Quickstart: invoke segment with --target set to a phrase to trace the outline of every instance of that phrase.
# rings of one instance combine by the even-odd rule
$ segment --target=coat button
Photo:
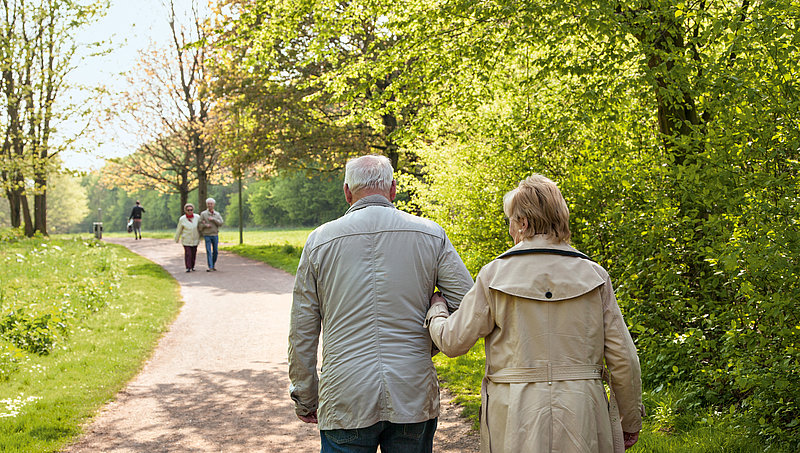
[[[549,299],[552,298],[553,295],[552,294],[550,291],[548,291],[545,293],[545,297]]]

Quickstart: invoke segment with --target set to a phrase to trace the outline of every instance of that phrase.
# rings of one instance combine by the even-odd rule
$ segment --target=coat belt
[[[486,377],[489,381],[496,383],[530,383],[547,382],[551,384],[555,381],[586,380],[605,380],[609,385],[610,398],[608,407],[614,448],[615,453],[624,452],[624,445],[623,434],[620,422],[620,417],[614,390],[611,381],[611,377],[601,364],[571,365],[553,365],[549,364],[543,367],[521,368],[504,368],[493,374],[488,374],[488,365]],[[486,413],[488,427],[488,409]]]
[[[531,383],[546,382],[551,383],[555,381],[588,380],[601,380],[603,373],[603,369],[602,365],[595,364],[587,365],[552,365],[548,364],[548,366],[524,368],[503,368],[493,374],[488,374],[487,377],[492,383]]]

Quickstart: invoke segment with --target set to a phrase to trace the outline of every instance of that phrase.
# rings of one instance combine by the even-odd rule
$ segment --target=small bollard
[[[93,225],[93,231],[96,239],[102,239],[103,226],[103,222],[94,222]]]

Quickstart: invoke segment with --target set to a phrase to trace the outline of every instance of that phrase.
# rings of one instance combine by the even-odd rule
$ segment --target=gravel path
[[[182,247],[169,240],[144,239],[140,241],[125,238],[106,240],[122,245],[166,268],[180,283],[184,306],[141,373],[103,409],[86,428],[84,437],[63,451],[69,453],[126,452],[319,452],[319,436],[315,425],[304,424],[296,418],[288,392],[288,366],[286,360],[289,315],[293,276],[261,263],[221,251],[218,262],[219,272],[205,273],[205,252],[199,251],[197,273],[184,273]],[[467,422],[457,417],[457,409],[444,403],[433,451],[448,453],[478,452],[478,436],[470,431]]]

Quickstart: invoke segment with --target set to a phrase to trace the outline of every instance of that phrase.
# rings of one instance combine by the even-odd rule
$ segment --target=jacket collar
[[[595,269],[595,265],[584,259],[568,258],[551,255],[549,257],[528,255],[519,259],[499,260],[498,267],[489,284],[490,288],[513,296],[546,302],[552,302],[575,298],[587,293],[602,285],[605,281]],[[543,235],[537,235],[520,242],[509,250],[517,250],[546,248],[569,251],[577,251],[565,243],[548,238]]]
[[[376,206],[392,208],[394,209],[396,207],[387,198],[382,195],[376,195],[369,195],[362,198],[353,203],[350,208],[346,211],[345,215],[346,215],[357,210],[372,206]]]
[[[566,250],[572,250],[572,247],[565,243],[554,239],[551,239],[542,234],[537,234],[530,238],[527,238],[510,248],[509,250],[520,250],[536,248],[552,248]]]

